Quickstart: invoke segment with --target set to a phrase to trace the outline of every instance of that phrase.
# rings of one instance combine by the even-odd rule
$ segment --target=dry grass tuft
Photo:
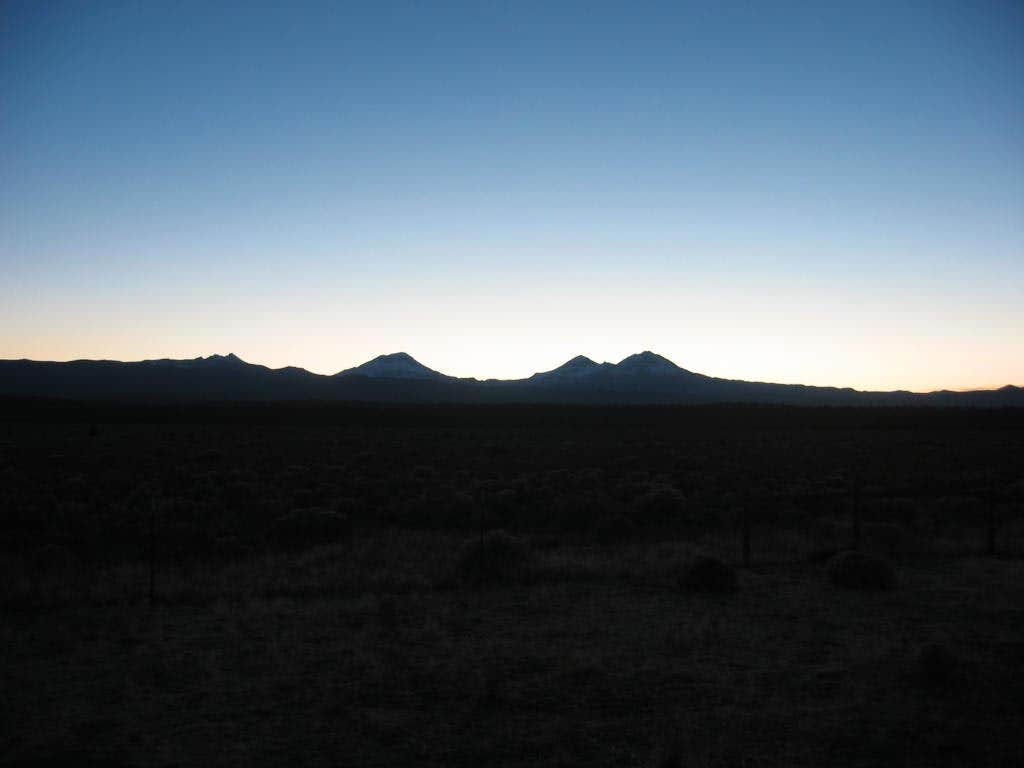
[[[689,592],[720,594],[729,594],[737,591],[739,586],[737,575],[734,569],[722,561],[712,557],[701,557],[688,565],[680,576],[679,583],[681,588]]]
[[[826,570],[829,580],[834,584],[843,588],[870,591],[887,591],[896,588],[896,574],[892,566],[882,558],[856,551],[844,551],[831,558],[826,565]]]
[[[495,530],[465,544],[456,563],[456,572],[459,579],[467,584],[480,585],[511,583],[520,572],[528,560],[529,550],[522,540],[509,534],[502,530]]]

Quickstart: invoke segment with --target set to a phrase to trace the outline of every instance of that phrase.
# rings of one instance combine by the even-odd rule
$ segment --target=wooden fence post
[[[750,505],[749,500],[743,506],[741,514],[742,516],[742,546],[743,566],[748,569],[751,564],[751,520]]]
[[[148,595],[150,608],[155,604],[155,568],[156,552],[155,519],[155,503],[151,494],[149,500],[149,564]]]
[[[986,551],[987,555],[992,556],[996,555],[996,500],[994,492],[990,489],[986,496]]]
[[[862,541],[862,521],[861,492],[859,479],[855,477],[851,488],[852,520],[853,549],[858,551],[861,547]]]

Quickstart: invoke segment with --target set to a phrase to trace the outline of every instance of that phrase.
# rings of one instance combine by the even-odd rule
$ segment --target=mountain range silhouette
[[[684,369],[664,357],[646,350],[614,364],[577,356],[555,369],[516,380],[457,378],[429,368],[403,352],[384,355],[332,375],[320,375],[295,366],[276,369],[246,362],[232,353],[184,360],[159,359],[130,362],[95,360],[52,362],[25,360],[0,360],[0,395],[79,399],[205,401],[261,400],[266,401],[293,401],[310,400],[411,403],[517,403],[616,404],[763,403],[803,405],[910,405],[980,407],[1024,407],[1024,389],[1016,386],[966,392],[940,391],[927,393],[858,391],[853,389],[731,380],[708,376]]]

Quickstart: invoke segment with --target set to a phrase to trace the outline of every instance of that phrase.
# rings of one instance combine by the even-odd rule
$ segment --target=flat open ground
[[[1022,433],[1012,419],[839,423],[788,423],[731,412],[699,416],[680,408],[665,415],[578,422],[564,416],[526,424],[495,417],[420,417],[375,428],[358,417],[319,423],[238,424],[207,418],[190,423],[10,418],[0,431],[4,513],[0,637],[0,761],[39,765],[66,762],[143,766],[284,764],[381,765],[1012,766],[1024,760],[1024,582],[1018,494]],[[828,554],[845,546],[854,509],[863,519],[863,547],[887,558],[898,576],[895,590],[876,592],[839,588],[825,577]],[[521,545],[521,561],[491,582],[469,579],[459,565],[485,528],[509,529]],[[276,521],[309,507],[340,515],[351,525],[329,543],[282,541]],[[700,554],[716,555],[736,569],[740,588],[733,594],[698,594],[682,588],[679,575]],[[752,517],[752,554],[744,567],[738,522]],[[987,554],[989,510],[998,517],[995,555]]]

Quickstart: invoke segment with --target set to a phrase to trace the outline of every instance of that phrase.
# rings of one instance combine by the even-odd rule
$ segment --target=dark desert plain
[[[302,765],[1019,766],[1024,746],[1024,409],[810,408],[759,405],[655,406],[240,404],[162,405],[7,399],[0,423],[2,760],[12,765]]]

